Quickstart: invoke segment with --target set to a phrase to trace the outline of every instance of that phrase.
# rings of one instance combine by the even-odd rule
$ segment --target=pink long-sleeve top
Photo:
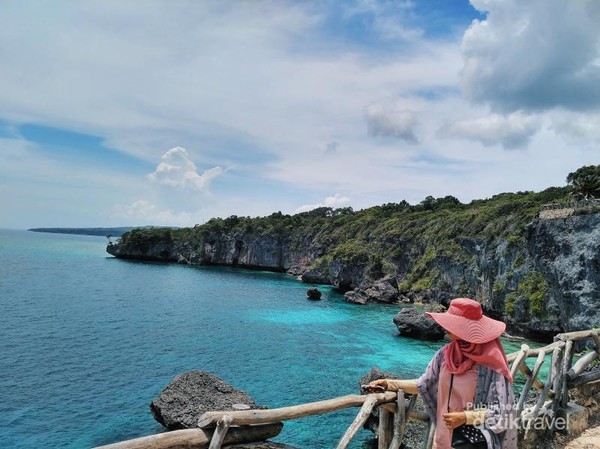
[[[451,449],[452,430],[447,428],[444,421],[443,416],[448,410],[448,402],[450,412],[456,412],[468,410],[472,410],[477,381],[477,366],[475,365],[464,373],[454,376],[451,394],[450,391],[450,385],[451,373],[447,370],[445,365],[442,364],[439,379],[436,418],[436,427],[434,440],[436,449]],[[450,401],[448,401],[450,394]]]

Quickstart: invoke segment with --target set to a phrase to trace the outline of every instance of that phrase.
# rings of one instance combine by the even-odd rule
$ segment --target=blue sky
[[[363,208],[402,200],[417,203],[427,196],[454,195],[464,202],[508,191],[535,190],[564,185],[566,175],[581,166],[600,163],[600,9],[594,0],[455,0],[189,1],[144,0],[66,1],[5,0],[0,5],[0,227],[23,228],[47,226],[194,225],[215,216],[293,213],[320,206]]]

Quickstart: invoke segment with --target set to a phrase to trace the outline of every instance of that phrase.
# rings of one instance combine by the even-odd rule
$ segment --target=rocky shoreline
[[[107,247],[107,252],[119,258],[157,261],[198,265],[216,265],[285,272],[307,283],[332,285],[344,294],[347,301],[358,304],[370,303],[403,304],[417,303],[447,306],[451,298],[463,296],[475,298],[481,301],[485,314],[507,322],[509,333],[545,343],[557,333],[595,327],[600,321],[600,253],[597,249],[600,244],[600,214],[595,213],[550,220],[537,219],[528,224],[520,241],[509,238],[487,239],[459,235],[451,243],[460,257],[449,257],[418,236],[402,239],[382,237],[368,244],[381,248],[381,253],[395,255],[374,260],[362,255],[360,246],[330,249],[315,236],[284,236],[265,233],[248,226],[242,232],[225,227],[182,230],[137,230],[124,235],[120,241]]]

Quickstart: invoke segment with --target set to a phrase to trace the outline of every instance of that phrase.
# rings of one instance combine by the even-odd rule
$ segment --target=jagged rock
[[[386,303],[393,303],[397,302],[399,298],[399,294],[398,289],[391,284],[389,280],[379,280],[368,286],[364,291],[368,301]]]
[[[402,336],[424,340],[441,340],[444,336],[444,330],[438,325],[422,311],[411,308],[404,308],[393,318],[393,322],[397,326],[399,334]]]
[[[344,263],[334,259],[329,266],[329,279],[332,284],[340,290],[346,292],[361,284],[365,278],[364,273],[367,264],[359,261],[350,264]]]
[[[529,328],[536,329],[542,327],[546,333],[553,333],[557,331],[571,331],[592,328],[600,323],[600,253],[598,249],[600,242],[600,213],[570,217],[566,219],[546,220],[539,220],[532,223],[527,227],[527,240],[529,251],[534,257],[534,262],[548,283],[551,294],[544,308],[545,315],[531,318]]]
[[[399,299],[399,293],[396,287],[393,285],[395,280],[391,279],[383,279],[370,283],[366,283],[351,291],[345,293],[345,301],[348,302],[358,304],[366,304],[367,302],[396,303]]]
[[[399,379],[400,377],[394,373],[381,370],[378,366],[373,366],[370,371],[359,379],[358,386],[359,391],[361,391],[361,386],[369,383],[375,380],[382,379]],[[378,409],[376,408],[370,416],[364,426],[364,428],[371,431],[377,435],[378,423]]]
[[[382,379],[399,379],[400,377],[394,373],[381,370],[378,366],[373,366],[370,371],[359,379],[359,392],[360,390],[360,386],[367,384],[375,380]]]
[[[309,299],[314,300],[320,300],[322,295],[322,293],[316,288],[312,288],[307,290],[307,295]]]
[[[234,410],[233,404],[246,404],[252,409],[260,408],[248,394],[231,386],[216,376],[207,372],[195,370],[178,376],[168,385],[150,405],[151,412],[156,420],[164,426],[171,430],[197,427],[198,418],[205,412],[210,411]]]
[[[301,276],[301,280],[306,283],[325,284],[329,284],[329,278],[326,273],[316,269],[312,269],[304,272]]]
[[[363,305],[366,304],[368,299],[366,295],[362,291],[357,288],[355,290],[346,292],[344,296],[345,301],[351,303]]]
[[[404,436],[402,442],[402,447],[409,448],[421,448],[426,424],[415,420],[407,420]],[[360,378],[359,383],[359,387],[374,380],[386,378],[387,379],[397,379],[401,377],[394,373],[384,371],[375,366],[365,375]],[[375,408],[373,412],[369,417],[363,428],[372,431],[376,436],[379,423],[378,412],[379,408]],[[417,409],[424,412],[424,406],[421,397],[417,395]]]

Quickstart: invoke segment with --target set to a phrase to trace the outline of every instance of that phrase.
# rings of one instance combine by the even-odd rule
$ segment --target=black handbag
[[[453,430],[451,447],[455,449],[487,449],[488,447],[484,436],[481,430],[472,425],[463,424]],[[453,382],[454,378],[454,374],[451,374],[450,385],[450,389],[447,408],[448,412],[450,412],[449,406],[450,404],[450,398],[452,391]]]

